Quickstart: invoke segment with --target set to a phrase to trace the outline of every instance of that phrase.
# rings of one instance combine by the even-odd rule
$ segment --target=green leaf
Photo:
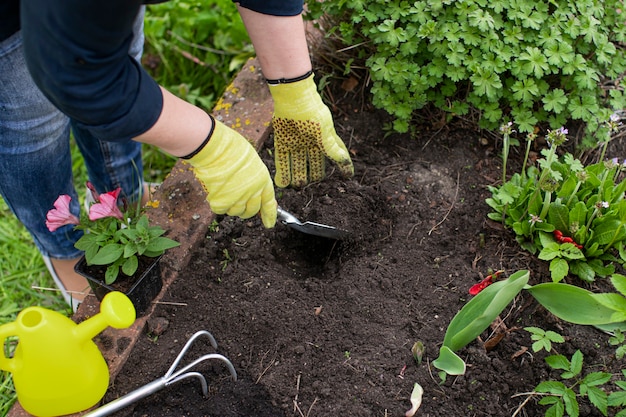
[[[137,256],[134,256],[134,255],[125,260],[125,261],[122,266],[122,272],[128,276],[130,276],[134,275],[138,268],[138,260]]]
[[[559,355],[551,355],[545,358],[546,363],[552,368],[555,369],[564,370],[569,371],[571,366],[570,361],[563,355],[557,354]]]
[[[433,366],[443,371],[449,375],[464,375],[466,368],[465,362],[448,347],[446,346],[441,346],[439,353],[439,357],[433,361]]]
[[[624,321],[624,317],[626,317],[626,298],[616,293],[600,293],[598,294],[593,294],[593,298],[601,304],[606,307],[613,310],[617,313],[621,313],[613,316],[613,321]]]
[[[546,331],[545,336],[550,340],[553,342],[558,343],[564,343],[565,341],[565,339],[559,334],[553,331]]]
[[[124,250],[124,246],[119,244],[112,243],[104,246],[93,256],[89,260],[90,264],[101,265],[108,265],[118,260],[123,254]]]
[[[583,383],[589,386],[596,386],[604,384],[611,380],[611,374],[606,372],[592,372],[585,376]]]
[[[563,396],[563,400],[565,407],[566,411],[570,417],[579,417],[579,407],[576,396],[576,393],[572,390],[568,388],[565,392]]]
[[[559,397],[549,397],[543,398],[538,403],[542,405],[549,404],[553,404],[552,407],[548,408],[544,417],[563,417],[565,410],[565,405],[563,405],[563,400]],[[554,398],[554,401],[548,401],[547,402],[548,398]]]
[[[117,278],[119,274],[119,265],[116,263],[108,266],[105,273],[105,283],[109,285],[113,283]]]
[[[513,92],[513,98],[521,102],[532,102],[534,99],[534,97],[539,95],[539,90],[537,85],[535,81],[529,77],[525,79],[516,81],[511,87],[511,91]]]
[[[626,237],[626,231],[624,230],[623,223],[616,219],[610,219],[605,221],[604,221],[594,228],[594,235],[592,241],[598,243],[602,246],[622,240]]]
[[[515,297],[527,283],[529,278],[529,271],[525,270],[520,270],[513,274],[508,279],[496,282],[486,288],[467,303],[455,316],[450,323],[445,335],[443,345],[448,347],[453,351],[457,351],[471,342],[486,329],[504,309]]]
[[[180,243],[168,238],[164,237],[158,237],[150,241],[146,248],[146,251],[153,252],[159,252],[163,253],[165,250],[180,246]]]
[[[537,301],[549,311],[556,316],[573,324],[591,325],[612,323],[613,310],[601,304],[593,298],[593,293],[580,287],[562,283],[543,283],[526,288]]]
[[[566,107],[568,100],[563,90],[559,89],[554,89],[547,94],[542,98],[543,106],[546,111],[552,111],[556,113],[561,113]]]
[[[502,83],[498,75],[490,70],[486,70],[480,67],[476,69],[476,71],[470,78],[474,86],[475,93],[481,96],[485,96],[490,99],[496,99],[502,87]]]
[[[580,201],[575,204],[573,208],[569,212],[569,220],[568,224],[573,225],[571,224],[584,225],[587,217],[587,208],[584,202]]]
[[[548,340],[543,339],[545,340],[539,340],[533,343],[531,347],[534,352],[538,352],[544,349],[549,352],[551,349],[551,342]]]
[[[564,393],[567,387],[561,382],[557,381],[543,381],[535,387],[534,391],[542,393],[546,393],[555,394],[559,395]],[[565,365],[568,366],[569,362]]]
[[[593,282],[595,278],[595,272],[593,268],[586,262],[582,261],[574,261],[569,264],[570,266],[570,271],[572,274],[576,275],[581,279],[587,282]]]
[[[569,212],[568,207],[557,201],[550,203],[548,214],[548,221],[558,230],[565,232],[569,232]]]
[[[622,295],[626,296],[626,276],[625,276],[621,274],[613,274],[610,279],[613,285]]]
[[[626,391],[617,391],[609,394],[608,401],[608,405],[612,407],[617,407],[626,406]]]
[[[582,370],[583,362],[583,355],[581,351],[577,350],[573,355],[571,361],[571,365],[570,370],[574,376],[578,375]]]
[[[605,265],[601,259],[594,259],[589,261],[588,262],[589,266],[594,270],[595,274],[601,277],[605,277],[614,273],[616,267],[612,264]]]
[[[538,258],[542,260],[551,260],[561,255],[560,249],[560,245],[558,243],[554,242],[550,242],[549,244],[545,245],[543,249],[539,252]]]
[[[550,266],[551,278],[553,282],[559,282],[563,280],[568,273],[569,267],[567,261],[563,259],[559,258],[555,258],[550,262]]]
[[[523,73],[529,75],[533,75],[538,78],[543,77],[544,73],[549,70],[549,65],[546,58],[538,47],[528,47],[525,51],[520,54],[519,59],[523,63]]]

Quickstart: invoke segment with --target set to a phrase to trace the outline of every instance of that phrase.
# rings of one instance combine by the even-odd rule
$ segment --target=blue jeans
[[[54,232],[49,232],[45,224],[46,215],[59,195],[67,194],[72,197],[71,210],[77,216],[81,210],[73,179],[70,145],[70,132],[71,120],[61,113],[46,99],[33,82],[27,69],[21,46],[21,33],[19,32],[0,43],[0,193],[12,211],[32,235],[35,243],[43,255],[59,259],[73,259],[83,254],[73,246],[82,233],[75,231],[71,225],[63,227]],[[74,129],[74,138],[84,158],[90,180],[101,194],[122,187],[124,197],[131,201],[137,201],[143,186],[143,169],[141,157],[141,144],[136,142],[118,143],[101,141],[82,130]],[[137,18],[135,26],[135,37],[129,54],[139,60],[143,47],[143,10]]]

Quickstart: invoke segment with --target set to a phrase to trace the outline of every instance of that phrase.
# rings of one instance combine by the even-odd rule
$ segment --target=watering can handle
[[[15,367],[13,358],[8,358],[5,356],[6,352],[5,343],[7,338],[11,336],[18,336],[17,332],[18,328],[16,322],[11,322],[0,326],[0,342],[2,347],[2,351],[0,354],[0,369],[11,372],[13,372]]]

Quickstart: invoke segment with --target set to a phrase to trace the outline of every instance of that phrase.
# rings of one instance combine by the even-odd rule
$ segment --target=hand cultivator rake
[[[85,415],[85,417],[96,417],[107,416],[123,408],[164,388],[184,379],[193,377],[197,378],[200,382],[204,397],[208,396],[208,386],[205,377],[198,372],[190,370],[203,361],[214,359],[218,359],[224,362],[230,373],[233,381],[237,381],[237,374],[231,362],[225,356],[218,354],[205,354],[188,365],[176,371],[178,365],[194,341],[201,336],[207,336],[210,340],[211,345],[216,349],[217,344],[213,336],[207,331],[202,330],[195,333],[186,343],[164,376],[129,393]]]

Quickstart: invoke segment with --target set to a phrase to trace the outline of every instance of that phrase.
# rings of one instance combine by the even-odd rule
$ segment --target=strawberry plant
[[[587,146],[593,145],[592,136],[601,120],[607,120],[613,109],[626,108],[626,99],[617,81],[626,69],[626,57],[622,44],[626,39],[622,0],[598,1],[585,0],[574,2],[562,0],[529,1],[475,0],[462,1],[344,0],[328,2],[309,1],[308,6],[315,18],[323,13],[335,19],[327,30],[338,33],[340,37],[367,66],[372,82],[373,104],[395,116],[394,129],[405,133],[414,112],[430,103],[448,113],[450,117],[467,115],[474,109],[480,112],[479,126],[494,130],[505,120],[512,120],[522,132],[532,132],[538,124],[547,124],[552,130],[564,125],[570,120],[582,121],[586,126]],[[345,70],[350,71],[351,60]]]
[[[609,396],[603,386],[609,382],[612,374],[604,372],[592,372],[582,377],[580,375],[583,368],[583,355],[578,349],[570,359],[560,354],[552,355],[545,358],[546,363],[553,369],[563,371],[559,377],[564,381],[543,381],[535,389],[533,394],[543,396],[538,404],[549,406],[545,415],[559,417],[566,415],[573,417],[579,416],[579,402],[581,398],[586,398],[606,417],[609,405],[617,405],[615,401],[616,395]],[[625,412],[620,412],[620,417]],[[574,389],[578,388],[578,394]]]

